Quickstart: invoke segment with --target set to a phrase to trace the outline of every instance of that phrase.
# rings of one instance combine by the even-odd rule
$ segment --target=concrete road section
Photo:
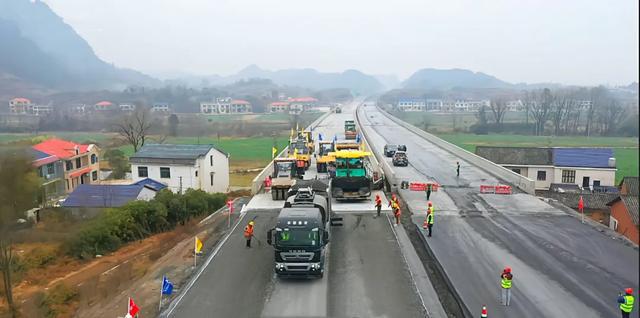
[[[281,279],[275,276],[273,248],[265,243],[266,231],[274,226],[282,201],[270,201],[270,194],[255,196],[245,208],[246,214],[240,224],[220,247],[218,253],[204,269],[191,286],[179,286],[181,295],[164,314],[172,317],[444,317],[444,312],[433,289],[410,244],[401,231],[397,236],[389,220],[390,216],[386,201],[382,204],[385,209],[381,217],[376,216],[373,201],[355,203],[337,202],[333,205],[344,220],[342,227],[334,227],[328,249],[327,266],[324,278],[307,280]],[[331,138],[342,131],[344,120],[353,118],[354,105],[348,105],[342,114],[331,114],[313,133],[321,132]],[[256,236],[262,243],[254,242],[254,248],[245,249],[242,234],[243,227],[251,218],[256,220]],[[311,169],[308,177],[315,177],[315,164]],[[398,243],[398,237],[404,238],[404,242]],[[429,311],[425,310],[425,304],[430,305]]]
[[[615,317],[620,315],[616,301],[617,293],[627,287],[638,289],[638,250],[608,235],[570,215],[556,209],[533,196],[520,193],[512,195],[479,194],[479,184],[494,184],[500,181],[487,172],[463,161],[389,120],[374,107],[367,106],[360,109],[365,128],[370,135],[369,141],[379,150],[387,143],[406,143],[410,167],[393,167],[398,178],[411,181],[433,180],[441,184],[442,188],[430,196],[436,209],[433,236],[424,239],[472,316],[478,316],[482,305],[486,304],[489,310],[489,317]],[[413,220],[419,227],[424,220],[426,205],[425,193],[402,190],[399,192],[414,213]],[[500,305],[500,272],[504,266],[512,266],[514,275],[512,306],[507,307]],[[457,177],[455,171],[456,160],[461,162],[461,176]]]

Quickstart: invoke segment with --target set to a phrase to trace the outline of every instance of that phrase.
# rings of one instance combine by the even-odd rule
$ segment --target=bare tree
[[[565,118],[569,117],[569,113],[571,108],[571,104],[575,101],[574,100],[572,92],[566,90],[564,91],[556,92],[556,96],[554,101],[552,105],[551,115],[551,119],[553,123],[554,127],[554,135],[559,136],[562,132],[562,125],[565,121]]]
[[[497,126],[501,127],[503,122],[504,117],[507,110],[507,103],[505,99],[503,98],[496,98],[490,101],[490,108],[492,112],[494,119],[494,120],[497,125]]]
[[[136,152],[144,145],[148,138],[150,128],[151,128],[151,118],[149,111],[145,109],[138,109],[125,117],[124,117],[121,122],[115,125],[119,134],[134,148],[134,152]]]
[[[612,134],[615,128],[616,123],[617,123],[621,120],[625,110],[622,104],[617,99],[613,98],[608,98],[606,104],[600,105],[598,112],[598,118],[600,122],[602,130],[602,134],[607,136]]]
[[[595,117],[596,111],[604,102],[607,97],[608,93],[607,89],[603,86],[599,86],[590,89],[589,93],[590,97],[590,101],[589,105],[587,109],[586,118],[585,131],[586,136],[591,136],[593,128],[593,124]]]
[[[546,88],[540,91],[535,91],[531,93],[533,95],[528,100],[532,115],[535,121],[535,135],[539,136],[543,134],[545,125],[549,118],[550,113],[553,102],[553,96],[551,93],[550,89]]]
[[[12,274],[16,260],[12,246],[12,234],[15,230],[16,220],[24,216],[24,212],[36,205],[35,199],[38,191],[39,180],[31,164],[30,160],[19,156],[5,154],[0,156],[0,180],[4,180],[0,184],[0,269],[2,276],[4,291],[4,296],[12,316],[17,317],[17,309],[13,300],[12,287]]]

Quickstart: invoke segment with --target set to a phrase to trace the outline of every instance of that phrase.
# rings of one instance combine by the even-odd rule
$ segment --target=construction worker
[[[427,225],[428,233],[428,237],[431,237],[432,235],[432,229],[434,222],[434,215],[431,210],[428,210],[427,215],[426,221]]]
[[[377,212],[377,217],[379,217],[381,212],[381,208],[382,202],[381,198],[379,194],[376,194],[375,201],[375,205]]]
[[[457,167],[456,170],[457,177],[459,177],[460,173],[460,163],[458,162],[456,162]]]
[[[434,210],[433,203],[430,201],[428,201],[428,209],[427,213],[434,214],[435,211]]]
[[[511,292],[513,276],[511,272],[511,268],[507,266],[508,267],[505,267],[501,275],[500,274],[502,291],[501,293],[502,305],[506,306],[510,306]]]
[[[620,305],[619,304],[620,311],[621,309],[622,318],[629,318],[631,313],[633,309],[634,302],[633,289],[631,288],[626,288],[625,290],[625,294],[620,293],[617,301]]]
[[[244,229],[244,236],[246,240],[246,247],[249,248],[251,247],[251,241],[254,234],[254,221],[250,221]]]
[[[399,207],[399,203],[398,199],[395,194],[392,194],[392,197],[388,204],[388,206],[393,208],[393,203],[395,202]]]
[[[396,226],[400,224],[400,220],[401,212],[399,203],[397,202],[397,198],[392,204],[392,209],[394,213],[395,221],[396,221],[395,226]]]
[[[426,196],[428,201],[430,198],[431,193],[432,189],[432,185],[431,183],[427,183],[426,190]]]

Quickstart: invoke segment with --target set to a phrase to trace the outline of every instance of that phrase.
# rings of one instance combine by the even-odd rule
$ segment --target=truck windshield
[[[288,228],[281,231],[277,231],[276,236],[276,243],[280,246],[319,246],[319,232],[317,228],[313,229],[307,229],[303,228],[297,229],[292,228]]]
[[[292,168],[291,162],[278,162],[280,163],[276,163],[277,167],[277,173],[276,177],[287,177],[291,176],[291,166]]]
[[[340,158],[336,160],[336,164],[337,168],[342,169],[362,169],[363,167],[363,163],[361,158],[349,158],[351,159],[344,158]]]
[[[320,148],[320,153],[321,155],[325,155],[332,151],[332,144],[322,144]]]

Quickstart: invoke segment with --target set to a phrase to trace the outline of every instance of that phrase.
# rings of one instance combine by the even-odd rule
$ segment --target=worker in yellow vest
[[[621,294],[619,294],[618,300],[620,311],[621,309],[622,318],[629,318],[631,313],[633,309],[634,303],[633,289],[632,288],[628,288],[626,289],[625,290],[625,295]]]
[[[434,214],[434,207],[431,201],[428,201],[428,211],[426,212],[433,214]]]
[[[509,267],[505,267],[501,275],[500,274],[502,291],[501,293],[502,305],[506,306],[510,306],[511,292],[513,276],[511,272],[511,268]]]

